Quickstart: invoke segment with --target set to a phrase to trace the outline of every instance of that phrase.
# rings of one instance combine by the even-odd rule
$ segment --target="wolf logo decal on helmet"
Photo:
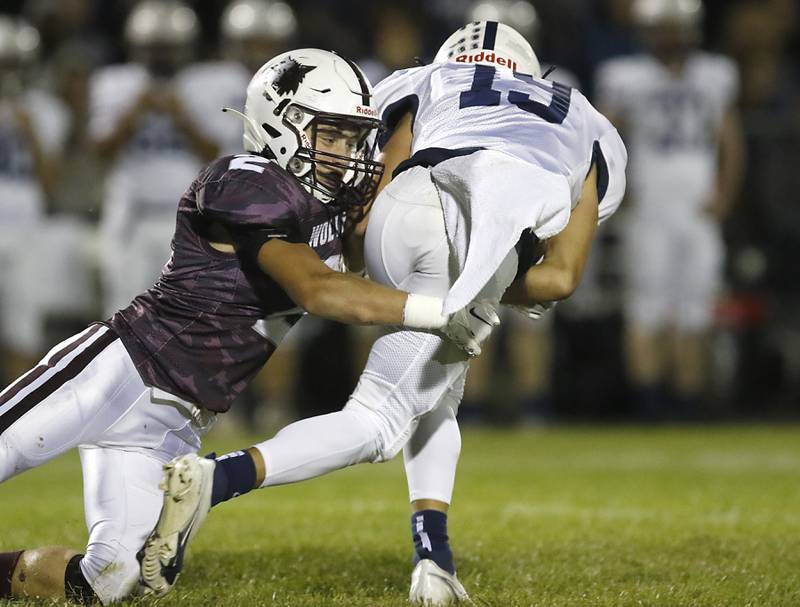
[[[304,79],[305,75],[316,68],[316,66],[303,65],[289,56],[273,68],[274,73],[274,78],[272,84],[273,89],[281,96],[291,92],[293,94],[297,93],[298,88]]]

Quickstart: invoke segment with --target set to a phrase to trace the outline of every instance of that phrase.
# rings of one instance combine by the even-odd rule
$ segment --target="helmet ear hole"
[[[302,171],[304,165],[303,161],[296,157],[292,157],[287,164],[287,169],[292,173],[296,175]]]
[[[281,133],[276,129],[267,123],[262,123],[262,128],[266,131],[268,135],[273,138],[277,138],[281,136]]]

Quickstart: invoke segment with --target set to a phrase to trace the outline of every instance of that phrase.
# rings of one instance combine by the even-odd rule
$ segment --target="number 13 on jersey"
[[[555,124],[561,124],[566,117],[569,110],[571,94],[571,89],[563,84],[552,82],[552,99],[548,105],[530,99],[529,94],[514,90],[509,90],[507,96],[508,102],[527,112],[537,115],[548,122]],[[503,93],[492,88],[496,73],[496,67],[481,65],[476,65],[471,90],[461,92],[459,100],[459,108],[491,106],[500,105]],[[514,78],[530,85],[545,89],[546,87],[529,75],[513,72]]]

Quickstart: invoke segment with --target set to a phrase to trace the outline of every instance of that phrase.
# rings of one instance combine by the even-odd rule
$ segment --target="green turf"
[[[461,467],[449,526],[460,576],[478,605],[604,606],[665,605],[669,606],[800,605],[800,426],[641,429],[635,428],[582,428],[523,431],[465,431]],[[385,465],[362,466],[304,484],[258,492],[215,509],[189,551],[185,572],[173,594],[157,603],[163,605],[387,606],[404,604],[410,568],[409,524],[402,467],[398,461]],[[85,541],[77,457],[71,455],[0,486],[0,550],[58,542],[79,548]],[[220,450],[248,444],[242,439],[211,440],[208,446]]]

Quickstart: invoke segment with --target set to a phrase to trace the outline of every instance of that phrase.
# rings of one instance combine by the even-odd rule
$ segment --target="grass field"
[[[604,606],[651,605],[680,606],[800,606],[800,427],[794,426],[680,428],[571,428],[517,431],[466,430],[450,526],[460,577],[478,605]],[[189,551],[185,571],[175,592],[158,605],[305,606],[388,606],[405,604],[411,553],[404,478],[399,460],[386,465],[362,466],[300,485],[261,491],[215,509]],[[0,550],[60,542],[79,548],[85,541],[78,460],[73,454],[0,486]],[[218,451],[247,444],[246,438],[208,441]]]

